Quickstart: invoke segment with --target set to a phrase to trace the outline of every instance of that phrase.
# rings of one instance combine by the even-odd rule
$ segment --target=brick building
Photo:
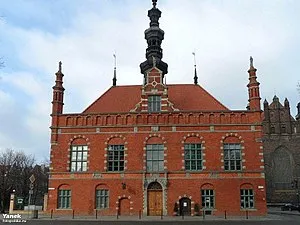
[[[145,215],[173,215],[176,210],[179,214],[194,215],[200,209],[214,215],[223,215],[225,211],[230,215],[244,215],[247,210],[252,215],[264,215],[266,211],[265,187],[260,99],[259,84],[256,79],[256,71],[251,57],[250,62],[248,91],[249,95],[249,106],[247,110],[230,110],[211,95],[199,84],[195,66],[194,84],[165,84],[164,77],[168,71],[168,64],[162,61],[161,43],[164,38],[164,32],[159,27],[160,11],[153,0],[153,8],[148,11],[151,26],[144,31],[148,46],[146,53],[146,60],[139,65],[144,78],[144,85],[119,86],[114,73],[113,85],[101,96],[81,113],[75,114],[63,113],[63,74],[60,62],[53,89],[51,139],[51,160],[48,209],[58,213],[71,214],[73,209],[78,214],[94,214],[96,209],[101,215],[137,215],[140,211]]]
[[[281,104],[278,97],[274,96],[272,103],[270,105],[265,99],[264,104],[264,108],[263,131],[264,135],[263,140],[265,164],[265,168],[267,189],[267,202],[274,203],[299,202],[300,176],[300,103],[297,104],[298,113],[295,119],[291,116],[289,100],[285,99],[284,104]]]

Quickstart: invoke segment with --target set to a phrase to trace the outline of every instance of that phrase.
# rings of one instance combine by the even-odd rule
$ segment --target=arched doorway
[[[191,214],[191,200],[189,198],[185,197],[183,199],[182,197],[179,201],[180,211],[180,215],[190,216]]]
[[[148,212],[146,213],[150,216],[158,216],[162,214],[163,206],[162,186],[157,182],[153,182],[149,184],[147,191],[148,201],[147,206]]]
[[[121,198],[119,201],[119,215],[123,215],[122,216],[126,215],[130,215],[130,200],[127,198]]]

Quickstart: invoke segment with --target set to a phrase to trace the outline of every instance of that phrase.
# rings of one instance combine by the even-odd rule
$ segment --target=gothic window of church
[[[87,171],[87,160],[88,146],[86,145],[72,145],[71,148],[71,172],[78,172]]]
[[[108,157],[107,164],[108,171],[124,171],[124,145],[108,145]]]
[[[227,171],[240,171],[242,167],[241,149],[241,145],[238,143],[225,143],[223,147],[224,151],[224,169]]]
[[[148,99],[148,112],[160,112],[161,110],[161,96],[155,95],[151,95],[153,96],[149,96]]]
[[[200,144],[189,143],[184,145],[185,161],[185,169],[188,170],[193,171],[202,170],[203,162],[202,153],[202,149],[201,144]]]
[[[281,125],[281,133],[286,133],[286,126],[285,125]]]
[[[271,126],[270,131],[271,134],[275,134],[275,127],[273,126]]]
[[[160,144],[149,144],[147,145],[146,146],[146,150],[147,154],[146,157],[147,167],[147,171],[152,172],[156,172],[163,171],[164,169],[164,145]]]

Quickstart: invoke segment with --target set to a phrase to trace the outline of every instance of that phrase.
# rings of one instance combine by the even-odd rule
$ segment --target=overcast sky
[[[59,61],[63,62],[65,97],[64,112],[81,112],[112,85],[113,67],[113,52],[117,54],[117,85],[141,84],[144,76],[140,73],[139,64],[145,60],[146,42],[144,38],[144,30],[150,26],[147,12],[152,6],[152,0],[0,0],[0,54],[5,62],[5,67],[0,70],[0,150],[11,148],[35,155],[39,161],[49,157],[49,133],[52,90]],[[193,61],[192,51],[196,52],[199,83],[225,105],[231,109],[245,109],[248,99],[247,92],[249,57],[253,56],[260,88],[261,97],[271,102],[275,93],[283,101],[285,97],[289,98],[293,116],[296,114],[296,104],[300,101],[300,97],[296,86],[300,79],[300,31],[299,27],[300,15],[300,1],[291,0],[158,0],[158,7],[162,12],[160,26],[165,32],[165,39],[162,44],[164,54],[162,59],[170,65],[166,83],[193,83]]]

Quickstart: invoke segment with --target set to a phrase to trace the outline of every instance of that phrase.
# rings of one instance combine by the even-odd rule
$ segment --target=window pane
[[[184,145],[185,149],[185,169],[188,170],[202,170],[202,153],[201,144],[195,144],[189,143],[191,144],[186,144]]]
[[[124,145],[109,145],[107,149],[108,149],[108,158],[107,156],[108,171],[124,171]]]

